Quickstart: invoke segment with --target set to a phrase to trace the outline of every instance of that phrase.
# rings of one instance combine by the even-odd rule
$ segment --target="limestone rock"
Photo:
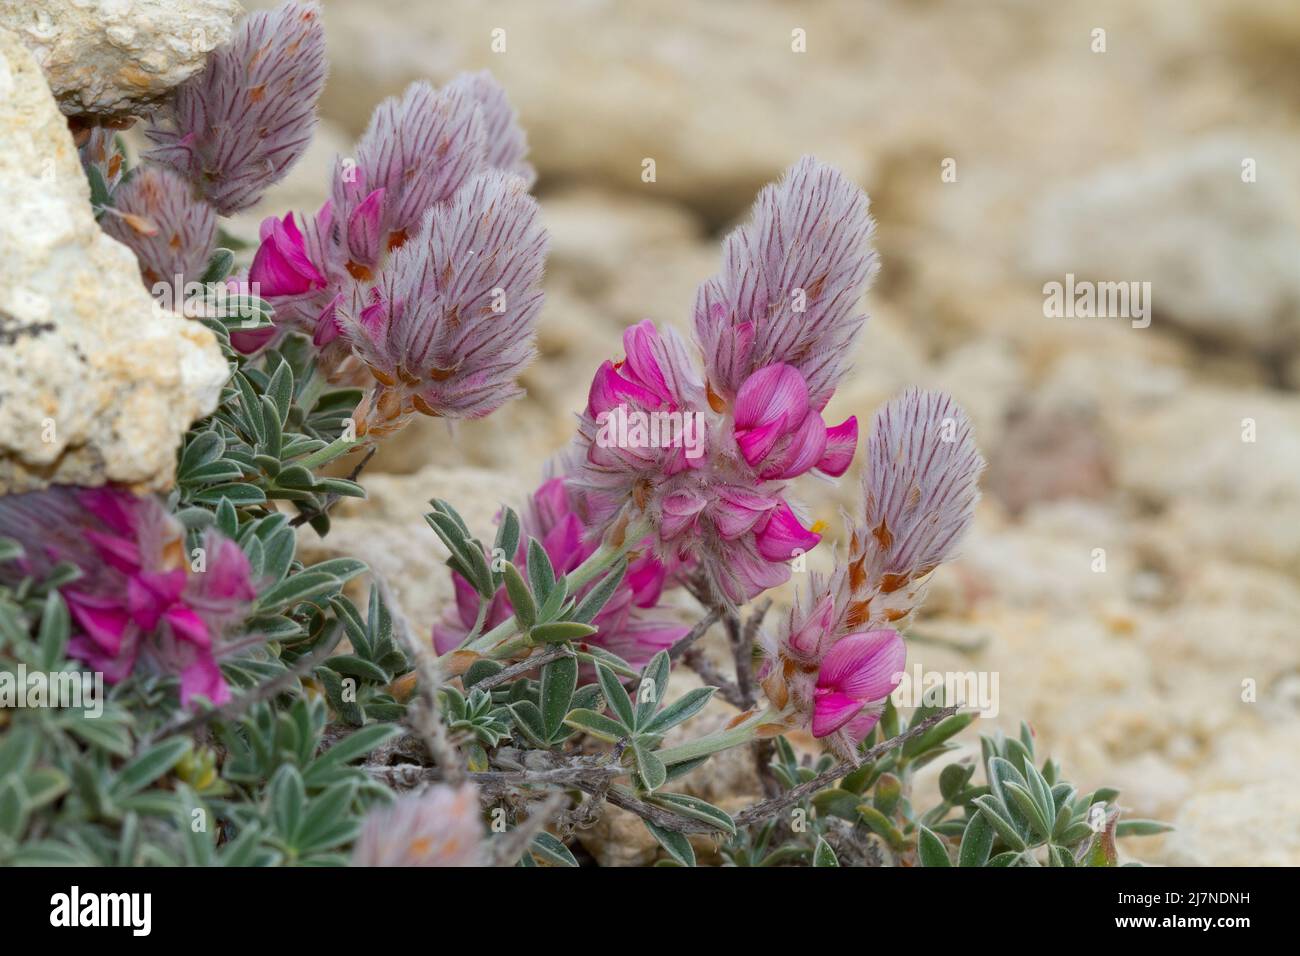
[[[1107,167],[1046,197],[1031,218],[1025,259],[1033,278],[1063,282],[1067,272],[1082,280],[1150,283],[1154,322],[1167,321],[1196,335],[1241,348],[1295,351],[1300,347],[1300,280],[1293,265],[1300,260],[1300,194],[1290,184],[1296,146],[1214,139],[1190,143],[1175,153]],[[1255,181],[1243,181],[1243,162],[1255,163]],[[1075,319],[1079,322],[1121,322],[1125,319]]]
[[[212,334],[199,324],[159,307],[142,287],[133,253],[100,231],[91,211],[88,186],[71,137],[34,59],[12,33],[0,27],[0,209],[0,339],[0,493],[28,491],[54,484],[99,485],[114,481],[140,490],[170,487],[177,446],[190,423],[214,410],[229,369]]]
[[[202,68],[208,53],[231,37],[235,20],[242,10],[235,0],[43,0],[38,5],[27,0],[0,0],[0,26],[13,31],[41,65],[63,112],[70,115],[115,116],[140,113]]]

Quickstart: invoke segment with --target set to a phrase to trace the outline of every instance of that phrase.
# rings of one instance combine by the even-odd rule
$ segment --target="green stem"
[[[357,439],[341,437],[304,458],[292,463],[312,470],[330,462],[356,448],[361,444]]]
[[[769,707],[734,727],[713,733],[679,745],[658,751],[657,755],[668,766],[686,762],[750,742],[754,738],[758,728],[762,724],[771,721],[777,714],[776,710]]]

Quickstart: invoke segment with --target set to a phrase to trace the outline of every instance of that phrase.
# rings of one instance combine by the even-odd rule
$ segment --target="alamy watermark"
[[[940,672],[936,671],[924,671],[919,663],[914,663],[910,671],[903,671],[892,676],[901,678],[891,697],[896,708],[917,707],[934,702],[933,691],[942,687],[944,702],[976,710],[983,718],[995,718],[999,712],[999,671]]]
[[[50,925],[54,927],[128,927],[134,936],[141,937],[151,935],[151,892],[118,893],[82,893],[78,885],[73,885],[68,893],[54,894],[51,898]]]
[[[704,415],[697,411],[663,411],[647,412],[635,409],[629,410],[626,405],[621,404],[597,416],[598,432],[595,443],[602,448],[683,448],[688,459],[697,459],[704,454]]]
[[[1043,285],[1044,298],[1043,313],[1046,318],[1130,318],[1132,328],[1147,328],[1151,321],[1151,281],[1096,282],[1076,279],[1073,273],[1066,273],[1065,282],[1050,281]]]
[[[20,663],[14,671],[0,670],[0,709],[51,708],[82,710],[85,717],[93,719],[102,716],[104,703],[104,676],[102,672],[66,671],[52,672],[28,671],[26,665]]]

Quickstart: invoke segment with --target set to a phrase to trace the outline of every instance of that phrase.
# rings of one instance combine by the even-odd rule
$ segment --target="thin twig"
[[[743,636],[744,640],[752,647],[762,624],[773,603],[770,598],[766,598],[756,604],[745,622]]]
[[[491,843],[492,865],[499,866],[513,866],[528,849],[534,839],[559,812],[566,802],[566,796],[561,793],[555,793],[538,806],[530,807],[528,816],[511,830],[495,838]]]
[[[570,653],[563,644],[556,644],[539,653],[509,666],[501,671],[475,683],[473,688],[487,691],[512,680],[537,668],[565,656]]]
[[[721,609],[716,607],[708,611],[705,617],[695,624],[689,632],[670,647],[668,652],[670,659],[677,660],[698,640],[699,640],[722,615]]]
[[[736,826],[745,826],[765,821],[854,770],[863,763],[872,761],[923,733],[937,724],[958,712],[959,707],[955,705],[936,712],[902,733],[870,748],[855,761],[842,761],[823,773],[775,798],[762,801],[747,808],[735,816]]]
[[[326,496],[321,508],[302,512],[289,521],[289,527],[297,527],[328,513],[343,496],[335,492],[330,492]],[[349,474],[347,480],[356,481],[377,450],[377,446],[372,445],[366,453]]]
[[[423,699],[423,706],[416,708],[410,720],[412,726],[423,738],[431,756],[444,771],[448,782],[454,784],[459,783],[465,773],[456,749],[448,738],[445,727],[438,716],[437,692],[443,682],[438,666],[423,643],[416,639],[385,578],[372,568],[371,574],[372,586],[379,590],[380,598],[387,606],[395,635],[408,650],[415,663],[419,688]]]
[[[705,684],[716,687],[718,695],[741,710],[748,709],[744,702],[743,696],[737,685],[722,674],[709,658],[698,647],[689,649],[682,658],[682,662],[696,672]]]

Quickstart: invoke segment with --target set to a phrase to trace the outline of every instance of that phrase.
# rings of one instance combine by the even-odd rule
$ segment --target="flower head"
[[[676,334],[643,322],[624,333],[624,360],[604,363],[596,374],[579,427],[578,447],[584,463],[574,482],[587,494],[594,521],[606,528],[624,513],[650,520],[659,556],[665,560],[685,556],[697,561],[717,599],[736,604],[788,579],[788,561],[818,545],[820,532],[807,524],[788,495],[788,482],[811,471],[836,478],[848,470],[857,442],[856,418],[828,427],[822,416],[864,318],[855,311],[875,265],[866,196],[832,168],[807,157],[757,200],[752,222],[727,238],[723,271],[701,288],[696,307],[696,339],[704,360],[703,376]],[[662,441],[662,427],[622,427],[625,420],[652,426],[681,424],[673,440]]]
[[[104,231],[130,248],[137,258],[144,282],[151,289],[159,283],[175,284],[177,302],[186,282],[195,282],[201,277],[215,246],[216,216],[211,206],[194,198],[189,183],[165,167],[144,165],[116,190],[111,207],[101,220]]]
[[[278,325],[307,333],[320,351],[320,365],[331,378],[358,381],[368,367],[378,382],[359,413],[359,431],[376,437],[401,428],[415,413],[452,418],[481,417],[521,393],[513,380],[533,355],[533,330],[541,302],[539,283],[547,238],[527,189],[535,175],[526,161],[527,145],[503,91],[487,73],[460,76],[439,91],[422,81],[378,106],[352,157],[336,160],[330,199],[313,217],[265,221],[261,245],[248,278],[275,307]],[[259,348],[270,336],[247,336],[247,345]]]
[[[167,111],[146,132],[155,145],[145,156],[180,172],[222,216],[248,208],[299,159],[309,143],[316,124],[316,106],[324,84],[326,70],[324,33],[317,3],[292,0],[273,10],[254,12],[246,18],[230,42],[213,53],[203,71],[179,87]]]
[[[113,488],[86,489],[52,488],[43,491],[0,497],[0,534],[18,540],[25,550],[22,559],[0,567],[0,577],[46,575],[58,562],[71,562],[82,575],[60,589],[75,625],[67,653],[102,673],[113,684],[141,669],[178,676],[183,706],[200,694],[219,706],[231,696],[217,662],[229,650],[228,631],[243,620],[255,595],[248,560],[238,545],[210,528],[203,538],[201,560],[193,561],[186,551],[184,529],[155,497],[139,498]]]
[[[402,796],[389,806],[372,810],[367,817],[353,850],[352,865],[378,867],[465,867],[485,865],[485,835],[476,787],[471,784],[454,787],[438,783],[419,793]]]
[[[936,566],[949,558],[972,520],[983,460],[975,446],[968,417],[947,394],[912,389],[888,403],[876,415],[869,444],[870,455],[864,480],[863,524],[852,528],[849,556],[827,580],[812,574],[806,595],[795,606],[780,632],[764,638],[765,661],[760,675],[765,692],[788,726],[806,728],[847,759],[853,759],[858,745],[876,723],[884,700],[896,685],[907,655],[900,631],[923,598],[925,582]]]
[[[851,534],[846,579],[852,602],[845,609],[849,627],[900,626],[923,599],[929,572],[951,557],[973,519],[975,505],[979,498],[978,481],[986,463],[975,445],[972,427],[964,410],[945,393],[910,389],[884,406],[874,418],[864,473],[863,521]]]
[[[398,251],[372,291],[369,304],[358,311],[338,310],[346,340],[377,381],[357,432],[383,434],[399,427],[414,413],[451,418],[480,418],[521,393],[514,379],[533,356],[534,327],[543,297],[540,284],[548,236],[539,221],[537,205],[518,178],[496,171],[480,174],[441,208],[428,212],[418,234]]]
[[[694,311],[695,335],[706,363],[707,378],[715,404],[731,402],[752,373],[778,362],[794,367],[805,380],[811,406],[819,410],[824,407],[845,369],[845,361],[866,317],[857,310],[876,269],[876,256],[869,246],[874,230],[867,196],[836,169],[811,157],[804,157],[777,183],[764,188],[755,203],[750,222],[730,234],[725,242],[722,271],[699,288]]]

